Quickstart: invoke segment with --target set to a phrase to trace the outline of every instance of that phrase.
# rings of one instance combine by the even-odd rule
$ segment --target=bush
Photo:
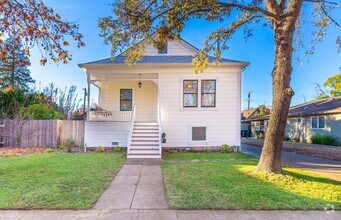
[[[42,104],[34,104],[27,107],[22,107],[21,109],[21,113],[23,116],[23,118],[29,119],[42,120],[46,119],[50,120],[55,119],[64,119],[64,117],[61,113]]]
[[[121,151],[121,150],[120,146],[116,146],[115,148],[114,146],[114,151],[117,152]]]
[[[99,146],[95,149],[97,150],[95,151],[100,153],[105,151],[105,148],[100,146]]]
[[[300,142],[300,138],[296,137],[294,137],[293,140],[295,142]]]
[[[75,140],[72,139],[72,138],[68,138],[64,140],[63,146],[66,148],[67,152],[71,152],[72,148],[76,146],[76,144]]]
[[[222,145],[221,150],[222,153],[232,153],[233,152],[233,148],[229,145],[226,144]]]
[[[51,148],[47,148],[46,151],[47,153],[51,153],[55,151]]]
[[[259,133],[257,136],[258,139],[264,139],[264,134],[263,133]]]
[[[321,136],[323,135],[313,135],[311,138],[311,142],[314,144],[331,145],[336,145],[337,143],[337,138],[333,136],[329,135]]]

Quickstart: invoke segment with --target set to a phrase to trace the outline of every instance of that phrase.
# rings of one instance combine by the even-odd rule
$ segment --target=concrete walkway
[[[334,180],[341,181],[341,162],[314,157],[283,151],[282,154],[282,163],[287,165],[309,171],[314,172],[323,177],[329,178]],[[262,148],[257,146],[242,144],[241,146],[241,150],[243,153],[258,157],[260,156]]]
[[[126,210],[131,209],[168,209],[161,170],[160,165],[162,161],[161,159],[127,159],[126,163],[116,176],[105,192],[101,195],[93,209],[101,210],[106,209],[122,209]]]
[[[252,220],[265,219],[288,220],[308,219],[311,220],[325,220],[323,219],[337,220],[341,219],[341,212],[309,211],[241,211],[237,210],[227,211],[203,210],[123,210],[80,210],[76,211],[68,210],[52,211],[35,210],[33,211],[0,211],[0,220],[57,220],[61,219],[66,220],[82,220],[80,219],[89,220],[135,220],[210,220],[243,219]]]

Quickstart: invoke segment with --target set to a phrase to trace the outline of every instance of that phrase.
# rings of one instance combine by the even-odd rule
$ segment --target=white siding
[[[118,142],[120,147],[126,147],[127,145],[127,136],[128,132],[127,131],[129,124],[129,122],[91,122],[87,121],[85,122],[84,137],[84,142],[85,146],[90,147],[99,147],[97,146],[109,147],[113,146],[114,147],[111,142]]]
[[[110,111],[120,111],[120,89],[133,89],[133,100],[136,104],[136,121],[157,121],[158,92],[158,88],[155,82],[151,81],[142,81],[142,87],[138,88],[137,81],[113,81],[111,82],[102,82],[99,97],[99,106],[104,109]]]
[[[174,41],[169,41],[167,47],[167,54],[163,54],[166,55],[193,55],[195,54],[195,50],[189,46],[182,42]],[[153,45],[147,44],[145,45],[145,49],[147,52],[146,56],[151,55],[159,55],[158,52],[158,51]]]
[[[160,88],[162,120],[162,129],[166,134],[167,143],[162,146],[166,147],[209,146],[220,146],[223,144],[240,145],[240,72],[232,69],[219,69],[218,73],[213,70],[206,71],[204,74],[195,75],[189,72],[192,70],[190,68],[184,72],[161,74]],[[183,95],[182,91],[183,83],[187,79],[198,79],[200,87],[200,79],[216,79],[216,108],[183,108],[183,104],[182,99]],[[206,136],[207,140],[199,142],[191,141],[191,130],[192,126],[207,126]],[[198,99],[200,100],[200,88]]]

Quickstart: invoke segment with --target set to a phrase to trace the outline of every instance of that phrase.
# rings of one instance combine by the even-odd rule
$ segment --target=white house
[[[84,144],[85,148],[101,146],[106,147],[113,147],[117,145],[127,148],[127,158],[161,158],[162,147],[216,147],[225,144],[240,146],[241,84],[241,77],[242,71],[249,63],[220,58],[219,66],[213,66],[209,68],[202,74],[194,74],[192,70],[192,58],[198,53],[198,49],[182,39],[181,41],[169,41],[163,50],[159,50],[150,45],[146,45],[147,54],[137,64],[129,66],[124,63],[125,56],[120,55],[113,59],[106,59],[78,65],[87,73],[88,91],[88,105],[90,100],[90,83],[99,88],[98,109],[88,109],[87,120],[85,124]],[[210,57],[209,62],[213,62],[216,58]]]

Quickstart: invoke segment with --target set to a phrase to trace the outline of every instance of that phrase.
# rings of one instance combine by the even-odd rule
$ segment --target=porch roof
[[[155,56],[145,55],[147,56],[143,56],[141,60],[137,61],[138,64],[191,64],[194,57],[193,56],[185,55],[161,55]],[[84,66],[93,65],[98,65],[119,64],[124,64],[125,56],[117,56],[113,59],[109,58],[90,62],[79,64],[80,67]],[[239,61],[222,58],[217,60],[222,63],[239,63],[242,65],[246,63],[241,61]],[[215,57],[209,56],[208,60],[210,64],[211,63],[215,62],[217,59]]]

